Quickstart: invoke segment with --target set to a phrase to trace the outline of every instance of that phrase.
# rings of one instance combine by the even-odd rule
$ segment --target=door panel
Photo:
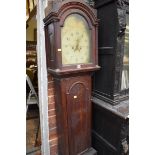
[[[89,97],[90,97],[88,88],[86,87],[84,83],[80,82],[74,82],[69,89],[69,91],[67,94],[67,102],[68,120],[69,139],[69,141],[70,155],[77,155],[77,154],[82,152],[88,148],[88,142],[89,136],[88,138],[89,128],[89,118],[88,118],[90,113],[89,106]]]

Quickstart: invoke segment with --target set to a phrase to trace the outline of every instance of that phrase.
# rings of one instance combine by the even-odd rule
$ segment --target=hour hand
[[[74,49],[74,51],[80,50],[79,49],[79,45],[78,40]]]
[[[74,50],[75,51],[79,50],[78,49],[78,47],[77,44]]]
[[[79,53],[80,52],[82,48],[81,49],[81,45],[78,49]]]
[[[72,46],[73,51],[74,50],[74,46]]]

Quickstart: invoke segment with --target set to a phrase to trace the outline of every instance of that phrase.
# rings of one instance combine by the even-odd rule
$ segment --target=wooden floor
[[[27,115],[26,126],[26,154],[33,155],[39,155],[40,152],[41,140],[40,128],[39,121],[39,111],[37,107],[31,107],[28,111]],[[38,137],[36,141],[36,135],[38,131]]]

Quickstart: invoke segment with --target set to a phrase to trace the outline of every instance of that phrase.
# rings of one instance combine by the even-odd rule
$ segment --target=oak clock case
[[[59,155],[79,155],[77,154],[86,155],[84,154],[94,155],[98,153],[91,147],[91,77],[92,73],[100,68],[98,65],[97,40],[98,21],[96,17],[96,11],[83,1],[81,0],[66,0],[62,2],[53,2],[51,10],[45,18],[44,20],[45,26],[45,33],[46,53],[47,61],[48,73],[53,75],[54,81],[55,92],[56,112],[57,124],[58,140],[58,145]]]

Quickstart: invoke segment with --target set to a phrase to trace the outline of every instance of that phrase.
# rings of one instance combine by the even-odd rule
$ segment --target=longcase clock
[[[97,43],[98,21],[96,17],[96,11],[83,1],[81,0],[65,0],[62,2],[53,2],[52,7],[50,13],[46,16],[44,20],[45,26],[45,30],[47,63],[48,71],[54,78],[55,93],[56,111],[57,123],[58,141],[58,145],[59,155],[93,155],[97,154],[95,150],[91,147],[91,76],[93,72],[99,69],[98,62]]]

